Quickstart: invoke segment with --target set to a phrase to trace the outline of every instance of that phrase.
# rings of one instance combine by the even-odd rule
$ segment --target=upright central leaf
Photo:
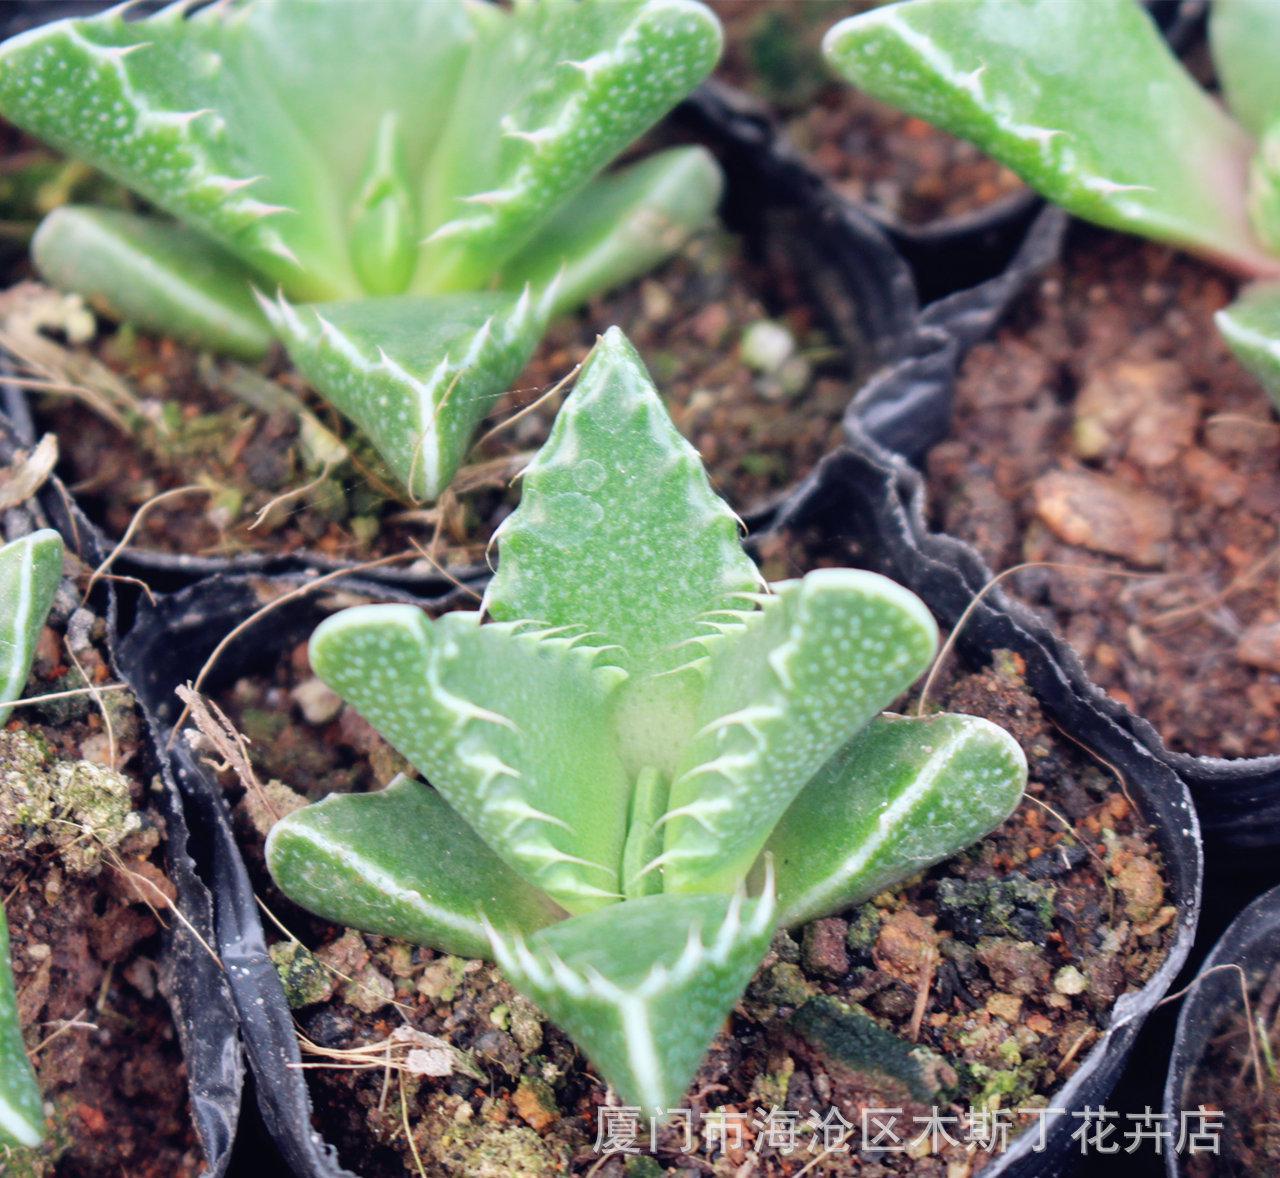
[[[500,564],[487,596],[487,607],[496,619],[538,619],[552,625],[579,624],[618,649],[610,658],[634,675],[670,670],[689,660],[681,644],[706,631],[717,611],[742,609],[738,595],[758,587],[759,574],[741,547],[737,517],[711,489],[697,452],[674,428],[639,357],[620,330],[612,327],[597,343],[541,452],[525,471],[520,507],[499,528]]]

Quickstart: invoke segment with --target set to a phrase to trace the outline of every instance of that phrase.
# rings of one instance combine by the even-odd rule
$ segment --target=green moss
[[[936,1087],[930,1084],[912,1046],[883,1028],[859,1008],[846,1005],[826,995],[817,995],[804,1004],[790,1019],[790,1027],[828,1062],[867,1077],[876,1088],[887,1093],[896,1090],[924,1103],[936,1095]]]
[[[79,875],[96,872],[105,851],[112,850],[140,826],[140,817],[133,812],[129,781],[119,772],[91,761],[53,760],[45,743],[22,730],[0,732],[0,846],[12,851],[52,846],[69,871]]]
[[[749,987],[747,998],[749,1008],[755,1017],[762,1021],[775,1017],[779,1007],[800,1008],[816,991],[816,986],[807,979],[798,965],[790,962],[780,961],[758,974]]]
[[[1036,1090],[1039,1067],[1033,1062],[1025,1062],[1009,1068],[998,1068],[979,1063],[965,1065],[971,1087],[977,1089],[977,1093],[971,1101],[974,1108],[1027,1108]]]
[[[447,1003],[452,1002],[456,996],[463,980],[466,962],[461,958],[445,955],[427,964],[417,987],[418,991],[430,999]]]
[[[661,1178],[666,1172],[662,1166],[655,1158],[645,1155],[630,1155],[624,1165],[624,1172],[627,1178]]]
[[[847,947],[857,960],[869,960],[880,930],[882,922],[881,913],[871,904],[864,904],[853,912],[849,918],[849,926],[846,938]]]
[[[289,1006],[296,1009],[327,1000],[332,994],[335,987],[335,977],[309,949],[297,942],[287,941],[271,945],[269,955],[279,975]]]
[[[1042,943],[1053,925],[1056,889],[1049,883],[1031,880],[1023,874],[1014,873],[1002,878],[972,879],[945,878],[938,883],[937,902],[942,920],[966,940],[975,941],[982,936],[1007,935],[1017,940]]]
[[[546,1141],[528,1127],[501,1127],[482,1124],[452,1125],[427,1144],[435,1161],[449,1172],[465,1174],[470,1178],[509,1178],[513,1174],[524,1178],[541,1178],[566,1173],[569,1160],[568,1150]]]
[[[280,712],[251,707],[244,710],[241,715],[241,728],[244,734],[252,744],[267,747],[274,743],[280,736],[288,724],[289,720],[287,715]]]

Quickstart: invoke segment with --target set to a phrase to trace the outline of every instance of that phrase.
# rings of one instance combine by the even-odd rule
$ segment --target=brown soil
[[[1004,583],[1024,600],[1048,611],[1100,685],[1154,724],[1172,749],[1232,757],[1280,753],[1280,426],[1261,387],[1234,361],[1212,324],[1212,314],[1233,295],[1230,280],[1199,262],[1126,238],[1085,229],[992,342],[975,348],[960,373],[952,438],[935,448],[928,459],[931,510],[935,524],[972,542],[997,571],[1023,561],[1060,562],[1071,567],[1126,570],[1139,576],[1108,576],[1054,568],[1024,571]]]
[[[118,774],[110,771],[110,744],[100,712],[90,698],[80,697],[15,710],[0,738],[0,894],[6,903],[20,1016],[49,1114],[47,1143],[40,1150],[0,1150],[0,1172],[11,1178],[119,1178],[187,1178],[203,1168],[187,1098],[185,1071],[169,1008],[158,990],[161,921],[174,890],[163,872],[163,825],[147,806],[147,785],[154,772],[131,697],[117,692],[101,697],[110,712]],[[45,629],[28,695],[64,690],[84,683],[68,657],[60,624]],[[102,623],[77,610],[69,625],[79,660],[93,683],[111,677],[100,651]],[[31,801],[42,773],[30,771],[30,756],[61,768],[77,762],[75,782],[52,796],[53,807],[43,814]]]
[[[696,1077],[688,1102],[702,1127],[712,1112],[742,1124],[742,1148],[699,1141],[685,1154],[678,1128],[663,1130],[657,1156],[670,1173],[733,1173],[757,1142],[757,1108],[824,1114],[834,1105],[856,1127],[863,1107],[906,1107],[908,1139],[920,1131],[909,1119],[935,1104],[957,1118],[986,1100],[1012,1110],[1042,1106],[1095,1044],[1119,994],[1143,985],[1165,957],[1175,915],[1151,835],[1112,777],[1048,725],[1022,681],[1019,659],[1003,653],[991,670],[955,677],[937,691],[938,706],[991,717],[1015,733],[1031,762],[1030,795],[1052,806],[1059,818],[1031,801],[977,847],[850,911],[777,936],[771,953]],[[376,1062],[362,1071],[328,1068],[343,1057],[307,1055],[317,1125],[366,1178],[416,1172],[405,1124],[429,1175],[455,1175],[624,1174],[623,1158],[603,1161],[593,1150],[604,1089],[567,1040],[509,987],[491,966],[329,926],[294,907],[275,891],[262,868],[261,845],[275,815],[332,791],[375,789],[406,765],[364,722],[309,676],[305,646],[296,646],[271,673],[239,679],[218,701],[247,736],[265,795],[224,777],[259,894],[317,956],[282,941],[273,949],[304,1034],[320,1048],[340,1051],[382,1042],[401,1025],[442,1037],[466,1054],[450,1077],[401,1079]],[[849,1155],[833,1153],[810,1172],[940,1176],[973,1156],[944,1141],[940,1150],[852,1163]],[[759,1174],[790,1175],[816,1159],[811,1129],[802,1129],[799,1152],[788,1157],[763,1146]],[[764,564],[770,577],[792,574],[788,553],[777,547]],[[883,1029],[899,1038],[855,1051],[854,1044]],[[922,989],[925,995],[915,1044],[905,1042]],[[926,1050],[910,1065],[901,1059],[914,1045]],[[950,1133],[963,1143],[963,1122],[955,1121]]]
[[[1280,1045],[1280,969],[1273,969],[1251,995],[1255,1018],[1261,1021],[1251,1037],[1242,1004],[1224,1021],[1217,1035],[1209,1041],[1204,1056],[1188,1077],[1187,1090],[1197,1096],[1199,1108],[1221,1112],[1221,1156],[1188,1156],[1183,1166],[1189,1178],[1243,1178],[1280,1172],[1280,1081],[1275,1062]],[[1265,1045],[1261,1037],[1265,1028]]]
[[[821,54],[821,38],[836,21],[873,5],[862,0],[709,0],[726,28],[726,50],[716,76],[757,96],[776,109],[792,142],[811,158],[845,196],[874,207],[902,223],[919,225],[970,213],[1024,189],[1019,178],[975,147],[886,105],[833,78]]]
[[[148,512],[133,544],[169,552],[210,555],[307,549],[338,558],[364,558],[409,550],[411,540],[427,546],[442,564],[481,560],[490,535],[518,498],[512,480],[547,434],[561,397],[555,396],[479,446],[445,498],[430,510],[401,499],[376,456],[348,425],[303,387],[282,359],[252,372],[212,362],[170,342],[118,330],[96,343],[96,352],[141,399],[122,430],[77,400],[46,397],[39,411],[39,426],[59,434],[60,472],[93,517],[113,536],[121,536],[139,507],[159,491],[196,483],[209,491],[163,501]],[[496,406],[487,426],[506,421],[560,381],[585,357],[602,327],[620,323],[645,358],[679,427],[700,448],[719,490],[742,512],[748,512],[806,473],[835,442],[848,391],[837,357],[798,298],[793,276],[760,272],[747,261],[736,238],[713,231],[701,236],[659,271],[555,323],[514,389]],[[235,383],[270,392],[282,387],[302,396],[324,423],[354,450],[354,461],[313,483],[321,471],[300,449],[297,413],[253,409],[231,391]],[[780,319],[796,349],[775,371],[754,371],[740,358],[744,331],[772,315],[759,291],[786,308]],[[258,511],[281,495],[289,496],[255,528]]]

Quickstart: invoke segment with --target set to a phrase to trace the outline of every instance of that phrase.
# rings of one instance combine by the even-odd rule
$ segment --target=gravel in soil
[[[0,894],[5,897],[20,1017],[49,1114],[47,1142],[39,1150],[0,1150],[0,1172],[8,1178],[187,1178],[203,1169],[188,1103],[184,1066],[168,1006],[160,992],[161,927],[165,905],[176,894],[163,869],[163,825],[147,805],[147,784],[155,773],[143,740],[140,717],[126,692],[99,696],[111,719],[110,736],[92,697],[79,697],[16,709],[0,735]],[[101,652],[102,622],[83,610],[74,610],[66,623],[45,627],[28,696],[82,686],[72,652],[93,684],[111,678]]]
[[[147,510],[133,544],[169,552],[205,555],[310,550],[335,558],[361,559],[406,551],[416,540],[443,564],[470,564],[483,559],[487,540],[519,497],[513,480],[549,432],[561,394],[536,402],[587,356],[599,330],[614,322],[624,328],[649,366],[679,428],[699,447],[721,493],[743,514],[765,503],[806,472],[836,443],[849,390],[842,365],[800,298],[795,275],[751,263],[735,236],[715,230],[698,237],[660,270],[554,323],[526,370],[481,429],[508,423],[476,449],[449,492],[434,506],[404,500],[370,447],[301,383],[281,356],[256,369],[216,362],[172,343],[117,329],[61,354],[81,385],[92,377],[81,367],[90,353],[110,369],[96,383],[116,382],[117,423],[75,398],[46,396],[39,408],[39,426],[59,435],[61,474],[94,519],[113,536],[122,535],[140,506],[159,492],[195,484],[201,491],[170,497]],[[325,430],[348,446],[352,458],[324,474]]]
[[[1027,752],[1031,773],[1030,800],[977,847],[851,910],[777,936],[769,955],[702,1067],[688,1097],[697,1132],[687,1151],[679,1123],[661,1131],[656,1155],[603,1160],[594,1149],[605,1090],[568,1041],[488,965],[331,926],[292,906],[274,890],[262,866],[261,845],[276,816],[334,790],[374,790],[408,765],[312,675],[300,644],[271,671],[239,679],[216,699],[250,741],[259,790],[227,775],[224,780],[259,894],[301,942],[278,941],[272,950],[308,1045],[309,1078],[319,1129],[366,1178],[415,1172],[414,1147],[430,1175],[734,1173],[758,1147],[762,1174],[792,1175],[819,1156],[821,1136],[809,1121],[835,1109],[855,1127],[865,1107],[902,1107],[898,1131],[909,1140],[921,1132],[911,1119],[938,1105],[952,1137],[885,1158],[833,1152],[809,1173],[945,1175],[949,1164],[974,1164],[966,1150],[969,1108],[1029,1109],[1042,1106],[1097,1042],[1119,994],[1141,987],[1165,957],[1176,914],[1151,835],[1115,780],[1049,725],[1025,687],[1018,657],[1001,653],[989,670],[953,676],[937,690],[937,706],[986,716],[1009,727]],[[385,1041],[418,1035],[432,1065],[413,1075],[385,1068]],[[767,1140],[766,1118],[773,1107],[796,1115],[796,1151],[787,1156]],[[792,573],[785,550],[768,553],[764,569],[772,578]],[[360,1071],[325,1066],[355,1059],[367,1065]]]
[[[1216,270],[1171,250],[1083,228],[1075,233],[1063,262],[1052,268],[991,342],[975,347],[959,374],[952,437],[932,450],[928,460],[930,510],[934,524],[973,543],[996,571],[1028,560],[1061,566],[1023,571],[1003,583],[1022,600],[1045,611],[1084,659],[1090,675],[1119,700],[1152,722],[1172,749],[1233,758],[1280,753],[1280,425],[1263,390],[1234,360],[1213,326],[1212,315],[1232,298],[1234,283]]]
[[[766,102],[780,118],[790,140],[826,174],[842,194],[904,224],[921,225],[974,212],[1025,189],[1018,177],[974,146],[876,100],[833,77],[821,54],[822,35],[839,20],[875,5],[861,0],[708,0],[726,28],[726,48],[716,76]]]

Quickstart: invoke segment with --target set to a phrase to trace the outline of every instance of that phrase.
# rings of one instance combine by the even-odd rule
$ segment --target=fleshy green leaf
[[[801,791],[765,844],[776,872],[780,925],[793,925],[849,907],[978,841],[1011,813],[1022,796],[1027,774],[1026,759],[1019,745],[1004,730],[986,720],[957,714],[916,718],[881,716],[834,756]]]
[[[503,283],[509,288],[528,283],[543,289],[556,282],[553,314],[579,306],[592,296],[647,272],[678,249],[689,235],[710,220],[722,191],[722,176],[712,157],[701,147],[680,147],[660,153],[598,179],[576,196],[541,230],[533,243],[503,267]]]
[[[1246,272],[1275,273],[1280,265],[1262,249],[1250,229],[1244,205],[1246,171],[1253,146],[1249,136],[1206,95],[1175,58],[1142,8],[1131,0],[965,0],[913,0],[872,10],[839,23],[826,35],[825,54],[843,76],[872,95],[981,146],[1049,198],[1082,218],[1225,258]]]
[[[596,666],[601,651],[577,644],[580,627],[559,633],[521,623],[479,625],[479,614],[456,612],[432,622],[414,606],[387,605],[352,608],[325,621],[312,636],[311,657],[314,670],[414,764],[504,861],[568,910],[576,913],[620,897],[618,873],[625,838],[630,788],[612,748],[608,718],[609,695],[623,675],[615,668]]]
[[[927,666],[937,645],[937,624],[917,597],[880,575],[863,571],[826,569],[778,586],[758,610],[726,618],[716,634],[695,640],[688,656],[701,660],[707,686],[697,714],[698,731],[681,753],[671,788],[662,865],[665,891],[725,891],[745,874],[779,818],[797,794],[840,746],[904,691]]]
[[[21,697],[30,672],[37,641],[48,615],[62,575],[63,544],[59,534],[49,529],[43,529],[4,545],[0,550],[0,725],[7,720],[12,708],[4,706]]]
[[[493,936],[494,956],[508,978],[574,1038],[625,1104],[639,1106],[652,1114],[677,1105],[705,1052],[768,949],[774,925],[775,906],[770,891],[758,900],[744,901],[738,896],[649,896],[563,922],[524,939]]]
[[[398,126],[414,134],[404,148],[410,167],[424,168],[440,133],[440,120],[422,114],[445,109],[466,57],[467,20],[461,0],[379,0],[377,4],[313,3],[308,0],[275,0],[268,4],[211,5],[186,19],[178,4],[147,20],[128,21],[118,11],[41,26],[0,48],[0,111],[44,140],[93,164],[231,251],[299,299],[335,299],[361,293],[347,245],[347,214],[357,207],[370,160],[354,147],[373,144],[386,111],[399,112]]]
[[[487,608],[499,620],[535,619],[551,625],[579,624],[620,648],[611,658],[630,672],[663,670],[688,661],[678,644],[703,631],[707,614],[742,606],[736,595],[756,587],[760,578],[740,544],[737,518],[712,491],[697,453],[676,431],[640,358],[620,330],[612,327],[598,342],[556,418],[550,437],[523,475],[521,504],[498,529],[499,568],[487,595]]]
[[[283,893],[312,912],[346,926],[414,942],[462,956],[486,957],[491,949],[484,921],[504,933],[529,933],[565,917],[564,911],[512,871],[435,790],[401,775],[377,793],[334,795],[286,816],[272,828],[266,844],[267,865]]]
[[[451,118],[429,180],[428,220],[434,227],[419,274],[433,290],[467,288],[481,282],[529,240],[548,217],[634,139],[666,113],[710,72],[722,48],[720,26],[708,9],[689,0],[587,0],[583,3],[520,3],[509,14],[498,10],[476,18],[477,38],[466,72],[452,98]]]
[[[42,276],[54,286],[81,294],[96,308],[148,331],[164,332],[191,344],[253,360],[265,354],[273,336],[251,292],[248,270],[236,259],[185,227],[120,211],[78,206],[63,206],[44,219],[32,242],[33,259]]]
[[[412,494],[434,498],[455,472],[475,427],[531,354],[551,308],[561,309],[666,257],[713,208],[719,178],[711,159],[686,148],[592,185],[601,170],[709,73],[721,46],[717,19],[695,0],[544,0],[507,7],[461,0],[227,0],[185,16],[186,2],[139,21],[115,11],[40,27],[0,45],[0,112],[25,129],[105,170],[210,242],[241,260],[263,289],[281,288],[281,305],[271,321],[314,386],[367,431]],[[169,236],[131,234],[128,268],[113,274],[63,253],[60,271],[140,322],[205,342],[190,288],[209,267],[182,267]],[[537,279],[532,298],[503,300],[494,290],[520,288],[522,273]],[[227,301],[221,267],[209,278],[211,303]],[[283,300],[320,304],[317,317],[289,310]],[[554,280],[562,271],[570,284],[558,299]]]
[[[1280,50],[1280,6],[1272,0],[1215,0],[1209,8],[1208,33],[1216,75],[1232,112],[1255,137],[1261,137],[1268,127],[1280,114],[1280,72],[1276,67],[1277,54]]]
[[[20,1024],[10,956],[9,930],[3,904],[0,904],[0,1146],[34,1147],[40,1144],[44,1136],[44,1119],[41,1094],[34,1071],[25,1050]]]
[[[1280,282],[1254,284],[1248,288],[1230,305],[1215,316],[1217,326],[1236,356],[1262,384],[1280,410]]]
[[[369,437],[392,471],[415,496],[432,500],[448,485],[466,453],[476,426],[526,364],[543,330],[550,294],[535,301],[527,288],[520,296],[498,292],[427,297],[407,296],[294,306],[281,300],[260,302],[299,370]]]

